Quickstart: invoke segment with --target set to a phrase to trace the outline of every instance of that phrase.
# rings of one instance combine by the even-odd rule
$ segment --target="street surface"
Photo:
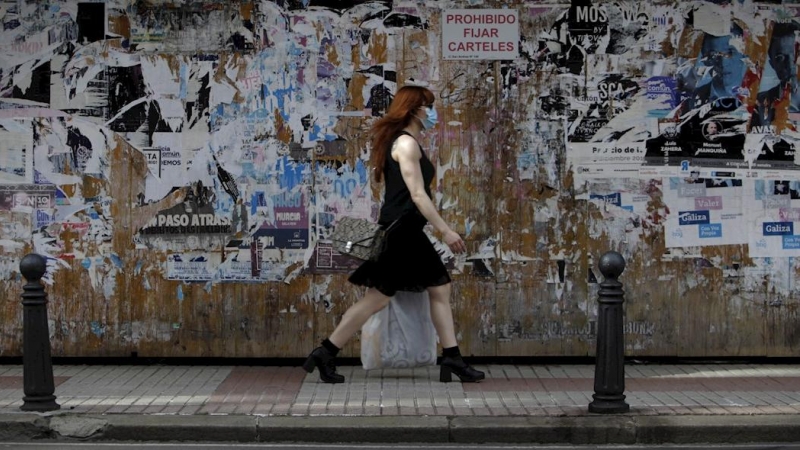
[[[800,364],[634,364],[625,368],[625,400],[630,406],[629,413],[605,416],[588,413],[594,390],[594,366],[581,365],[478,364],[474,367],[487,373],[482,383],[440,383],[437,367],[364,371],[360,366],[339,367],[347,382],[334,385],[319,382],[319,377],[294,366],[58,365],[54,367],[55,394],[62,409],[47,414],[23,413],[24,381],[22,365],[0,365],[0,449],[210,449],[237,448],[274,449],[313,448],[405,449],[428,448],[454,449],[638,449],[655,448],[675,449],[734,448],[730,446],[711,447],[702,444],[788,443],[792,445],[743,445],[738,449],[800,449]],[[597,445],[641,444],[628,447],[568,446],[573,443]],[[696,444],[688,447],[646,447],[650,444]],[[483,443],[516,444],[509,447],[476,445]],[[300,439],[313,444],[285,445]],[[3,445],[18,440],[29,444]],[[209,444],[182,444],[189,441]],[[147,438],[152,444],[138,442]]]
[[[136,450],[140,449],[155,450],[225,450],[229,449],[268,450],[337,449],[376,450],[417,450],[427,448],[439,450],[618,450],[741,450],[800,450],[800,443],[796,444],[702,445],[678,446],[674,445],[654,446],[598,446],[594,445],[578,446],[548,445],[469,445],[447,444],[387,444],[365,445],[339,444],[276,444],[198,443],[93,443],[82,442],[75,443],[53,442],[55,443],[0,443],[0,450],[53,450],[57,449],[74,450],[82,449],[99,450]]]

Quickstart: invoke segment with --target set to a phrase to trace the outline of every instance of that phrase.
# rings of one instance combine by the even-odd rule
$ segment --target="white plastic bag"
[[[428,293],[424,291],[419,293],[398,291],[387,307],[370,317],[362,327],[361,338],[361,357],[362,365],[365,370],[385,368],[406,368],[436,365],[436,332],[431,319]]]

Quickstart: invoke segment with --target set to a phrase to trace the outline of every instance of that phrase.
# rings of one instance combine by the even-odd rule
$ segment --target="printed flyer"
[[[253,208],[257,211],[264,211],[266,219],[254,234],[254,238],[261,238],[266,249],[306,249],[309,245],[309,216],[306,203],[306,193],[300,191],[284,192],[268,196],[266,193],[258,191],[254,195],[255,200]]]
[[[648,195],[634,193],[632,192],[621,191],[610,193],[602,193],[595,188],[589,195],[590,201],[595,201],[602,205],[612,205],[629,212],[644,213],[647,211],[647,205],[650,199]]]
[[[753,257],[793,257],[800,256],[800,236],[796,231],[800,232],[800,181],[755,180],[747,191],[745,198],[745,207],[748,215],[749,255]]]
[[[639,178],[639,173],[646,151],[644,143],[636,142],[612,144],[596,142],[590,143],[569,143],[568,160],[570,166],[576,175],[576,179],[595,178],[624,177]]]
[[[32,137],[30,133],[25,133],[9,131],[0,124],[0,183],[6,184],[29,183],[33,182],[33,159],[32,155],[33,145]],[[17,121],[14,122],[21,126]]]
[[[214,275],[215,269],[220,263],[218,254],[196,252],[192,253],[174,253],[169,255],[167,259],[167,280],[194,281],[208,281],[212,279]]]
[[[747,242],[747,235],[743,232],[745,224],[743,217],[743,193],[742,180],[701,178],[696,179],[671,177],[663,183],[663,198],[668,210],[665,232],[666,247],[712,246],[720,245],[743,244]]]

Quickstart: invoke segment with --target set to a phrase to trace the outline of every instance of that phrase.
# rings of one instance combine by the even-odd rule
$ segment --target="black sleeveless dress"
[[[385,192],[378,222],[385,227],[392,225],[387,237],[387,246],[377,261],[366,261],[350,275],[349,280],[353,284],[375,288],[385,295],[392,296],[398,291],[406,291],[421,292],[429,287],[444,285],[452,281],[438,253],[423,230],[427,222],[411,199],[410,193],[402,177],[399,163],[391,157],[392,142],[387,150],[384,171]],[[420,146],[422,154],[420,162],[426,193],[432,198],[430,186],[435,174],[435,168]],[[406,132],[400,132],[393,141],[403,134],[411,135]]]

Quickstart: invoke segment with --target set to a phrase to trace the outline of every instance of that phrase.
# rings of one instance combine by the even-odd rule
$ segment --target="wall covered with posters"
[[[800,347],[800,158],[795,154],[800,116],[800,3],[767,1],[443,1],[98,1],[0,1],[0,315],[0,356],[21,355],[20,258],[31,251],[47,256],[51,342],[55,356],[192,356],[301,357],[330,332],[361,291],[345,281],[355,262],[333,251],[327,239],[337,220],[345,215],[375,219],[382,188],[370,180],[368,126],[383,113],[397,88],[414,80],[437,93],[441,124],[422,142],[437,169],[433,197],[448,222],[466,238],[468,255],[452,255],[433,232],[430,236],[455,277],[454,311],[463,350],[473,355],[578,356],[594,353],[599,256],[612,249],[626,256],[626,352],[633,356],[796,356]],[[358,355],[357,339],[344,354]]]

